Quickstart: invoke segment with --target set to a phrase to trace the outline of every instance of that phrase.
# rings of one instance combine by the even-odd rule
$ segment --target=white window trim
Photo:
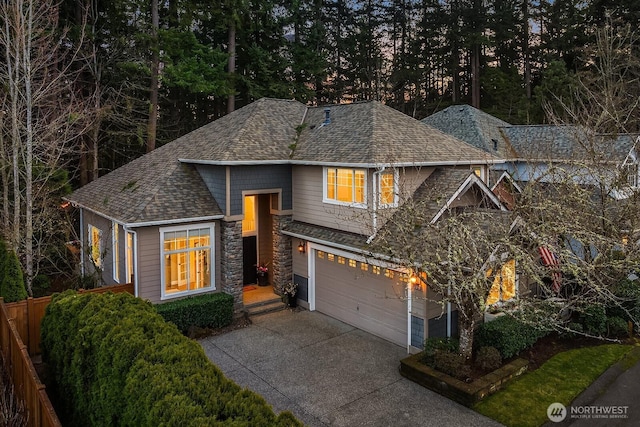
[[[116,283],[120,283],[120,265],[119,236],[119,227],[116,222],[112,222],[112,253],[113,275],[113,279]]]
[[[332,204],[352,207],[357,208],[367,208],[367,199],[368,173],[367,169],[361,168],[335,167],[323,167],[323,202],[328,204]],[[364,201],[363,203],[353,202],[344,202],[337,200],[328,198],[327,193],[327,175],[328,169],[335,169],[333,170],[342,169],[350,170],[355,173],[355,171],[362,171],[364,174],[364,188],[363,186]],[[353,185],[355,189],[355,176],[354,177]]]
[[[175,226],[159,228],[160,256],[161,284],[161,300],[165,300],[211,292],[216,290],[215,281],[215,223],[203,223],[201,224],[192,224],[181,226]],[[177,292],[167,294],[165,290],[165,269],[164,264],[165,260],[164,237],[164,232],[185,231],[196,229],[201,229],[204,228],[209,228],[210,232],[210,257],[209,261],[210,271],[210,286],[202,289]]]
[[[389,171],[382,172],[377,178],[377,193],[379,208],[383,209],[386,208],[397,208],[399,203],[399,173],[398,169],[393,169],[393,202],[389,204],[382,204],[380,200],[382,196],[382,192],[380,186],[382,181],[380,177]]]
[[[94,266],[100,269],[103,268],[104,261],[102,255],[103,251],[102,234],[102,230],[98,227],[88,222],[87,227],[88,235],[87,237],[89,249],[89,259],[93,262]],[[95,260],[93,257],[93,250],[95,243],[93,240],[93,234],[91,230],[95,228],[99,232],[98,245],[98,251],[99,259]]]

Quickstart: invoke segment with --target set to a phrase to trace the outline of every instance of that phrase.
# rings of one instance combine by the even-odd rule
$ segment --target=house
[[[594,133],[576,125],[512,125],[468,105],[453,105],[424,119],[422,123],[429,125],[503,159],[503,163],[496,163],[490,173],[490,182],[493,190],[502,194],[503,202],[509,204],[509,200],[504,199],[509,191],[519,193],[522,185],[532,181],[553,182],[570,179],[588,185],[604,180],[612,197],[619,199],[628,197],[630,190],[638,189],[638,153],[637,149],[640,134],[622,134],[614,135]]]
[[[486,184],[489,166],[501,161],[494,156],[374,101],[324,107],[308,107],[293,100],[261,99],[145,155],[75,191],[67,199],[80,210],[83,274],[98,276],[104,284],[134,282],[136,295],[155,303],[207,292],[225,292],[233,295],[237,311],[243,308],[243,285],[256,283],[256,265],[268,267],[270,283],[276,287],[292,281],[299,285],[298,302],[308,309],[320,311],[403,346],[421,345],[426,336],[444,335],[455,313],[442,318],[440,305],[422,301],[411,305],[410,275],[391,259],[371,253],[370,244],[391,216],[411,197],[425,197],[427,187],[440,190],[429,207],[433,222],[453,209],[479,206],[499,211],[506,209]]]

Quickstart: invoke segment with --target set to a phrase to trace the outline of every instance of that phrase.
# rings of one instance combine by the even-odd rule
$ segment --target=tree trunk
[[[465,316],[460,313],[459,328],[459,351],[464,357],[468,359],[472,357],[475,322],[472,318],[465,318]]]
[[[235,84],[234,77],[236,70],[236,25],[234,20],[232,19],[229,25],[228,32],[228,52],[229,56],[228,65],[228,72],[230,76],[231,86],[231,91],[228,97],[227,104],[227,113],[232,113],[235,109]]]
[[[150,90],[150,100],[146,151],[150,152],[154,150],[156,145],[157,123],[158,107],[158,101],[159,61],[159,50],[158,35],[159,23],[158,0],[151,0],[152,29],[151,27],[152,43],[151,79]]]
[[[523,0],[523,43],[522,50],[523,48],[524,70],[524,79],[526,94],[527,99],[531,99],[532,94],[531,83],[531,65],[529,49],[529,23],[528,0]]]

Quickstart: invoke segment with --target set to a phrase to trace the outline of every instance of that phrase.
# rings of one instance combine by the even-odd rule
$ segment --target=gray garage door
[[[407,307],[404,295],[405,282],[398,272],[360,262],[344,257],[320,251],[314,251],[315,261],[315,292],[316,310],[402,346],[407,346]]]

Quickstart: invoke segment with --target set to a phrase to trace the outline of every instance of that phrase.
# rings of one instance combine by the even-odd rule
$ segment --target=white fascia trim
[[[75,207],[89,211],[110,221],[121,225],[127,228],[134,228],[159,225],[180,224],[190,222],[194,222],[215,220],[224,219],[224,214],[201,217],[175,219],[171,220],[166,220],[152,221],[136,223],[127,223],[112,217],[94,209],[90,208],[66,198],[62,199],[68,201]]]
[[[384,163],[356,163],[334,162],[319,161],[299,160],[260,160],[228,161],[205,160],[179,158],[178,160],[183,163],[222,166],[239,166],[262,165],[286,165],[329,166],[351,168],[379,168],[384,166],[389,167],[447,166],[469,165],[490,164],[501,164],[506,162],[502,159],[482,159],[458,161],[460,160],[444,161],[410,162]]]
[[[503,171],[503,172],[497,180],[495,184],[491,187],[491,191],[493,191],[501,181],[505,178],[509,180],[514,186],[516,190],[520,193],[522,193],[522,189],[520,187],[510,174],[506,171]]]
[[[321,245],[330,252],[340,254],[336,252],[341,251],[348,251],[343,254],[349,253],[352,258],[354,254],[360,254],[364,259],[373,260],[371,259],[379,260],[381,266],[386,267],[387,265],[396,267],[396,269],[403,265],[402,261],[398,259],[364,250],[328,241],[307,236],[307,235],[300,234],[287,231],[282,231],[283,234],[293,237],[297,239],[304,240],[315,246]]]
[[[434,224],[442,215],[459,195],[465,192],[469,189],[472,184],[477,184],[480,188],[494,203],[502,211],[506,211],[506,208],[499,200],[495,195],[479,177],[472,172],[469,176],[447,202],[434,217],[430,222],[430,224]]]

